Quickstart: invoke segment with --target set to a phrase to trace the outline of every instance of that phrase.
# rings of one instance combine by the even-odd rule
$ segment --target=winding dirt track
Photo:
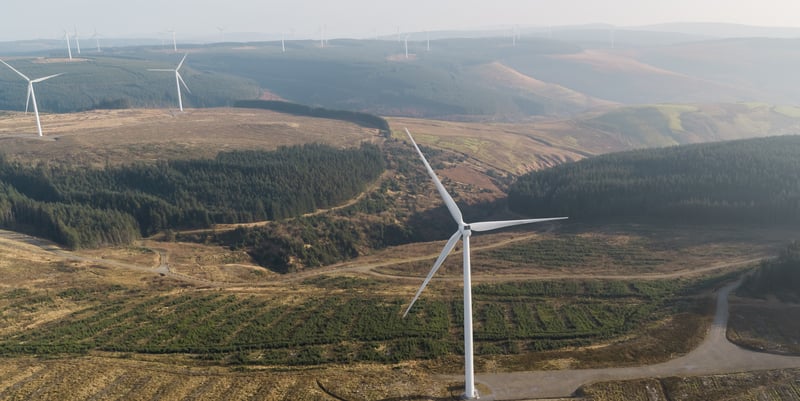
[[[700,346],[685,356],[658,364],[638,367],[507,373],[493,374],[479,374],[476,380],[492,389],[492,398],[498,400],[514,400],[569,397],[582,385],[597,382],[680,376],[691,376],[734,373],[759,370],[793,368],[800,368],[800,357],[782,356],[756,352],[741,348],[729,342],[726,337],[728,314],[728,296],[741,282],[737,282],[722,288],[718,291],[715,318],[706,338]]]
[[[700,346],[685,356],[659,364],[639,367],[481,374],[477,375],[477,380],[492,389],[492,395],[484,399],[515,400],[570,397],[581,385],[597,382],[659,377],[718,374],[770,369],[800,368],[800,358],[760,353],[743,349],[729,342],[726,337],[728,314],[728,296],[741,282],[737,282],[722,288],[718,292],[715,318],[706,338]],[[196,278],[171,271],[168,264],[168,255],[165,250],[155,249],[160,255],[159,266],[144,266],[76,255],[48,241],[10,231],[0,230],[0,242],[33,246],[44,252],[69,260],[77,260],[112,267],[135,270],[141,272],[169,276],[179,280],[205,286],[232,287],[242,283],[215,282]],[[712,265],[696,270],[654,274],[615,276],[603,277],[615,279],[645,279],[674,278],[698,273],[750,264],[762,260],[762,257]],[[384,261],[336,270],[367,273],[395,279],[419,279],[405,276],[395,276],[374,272],[375,268],[402,262],[419,261],[436,258],[438,253],[401,260]],[[329,273],[335,269],[323,269],[318,272],[304,273],[287,277],[286,281],[295,281],[315,275]],[[508,280],[531,279],[535,276],[510,275],[487,278],[491,280]],[[491,248],[526,239],[522,237],[485,246]],[[576,275],[554,276],[546,279],[576,278]],[[447,379],[458,380],[461,376],[448,376]],[[461,280],[457,278],[441,278],[441,280]]]

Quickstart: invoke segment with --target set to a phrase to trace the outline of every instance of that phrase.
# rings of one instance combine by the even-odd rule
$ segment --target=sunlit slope
[[[642,62],[678,73],[716,82],[725,83],[744,91],[755,93],[755,97],[763,101],[781,104],[797,104],[800,100],[800,94],[796,89],[800,84],[800,77],[797,73],[800,68],[800,39],[793,39],[742,38],[679,44],[652,48],[640,48],[630,52],[631,57]]]
[[[800,109],[786,106],[773,106],[757,103],[738,103],[732,104],[689,105],[656,105],[621,108],[588,118],[581,119],[579,124],[582,128],[602,133],[617,141],[624,148],[642,148],[717,141],[789,134],[800,132]]]
[[[565,162],[578,160],[588,156],[626,150],[788,134],[800,132],[800,109],[759,104],[711,104],[707,105],[658,105],[621,107],[598,113],[585,114],[574,119],[560,119],[540,120],[523,123],[473,123],[401,118],[390,119],[393,129],[398,131],[407,126],[423,144],[457,152],[468,156],[473,163],[482,164],[486,168],[517,175],[554,166]]]
[[[287,115],[264,110],[219,108],[215,109],[194,109],[181,113],[148,109],[95,111],[67,114],[48,114],[42,116],[45,138],[35,138],[36,128],[33,116],[20,113],[7,113],[0,115],[0,141],[5,157],[26,163],[35,164],[39,162],[60,163],[72,165],[85,164],[101,167],[107,164],[129,163],[138,161],[151,162],[160,159],[212,158],[222,150],[273,150],[278,147],[309,143],[323,143],[338,147],[356,146],[363,141],[371,141],[379,136],[377,130],[365,128],[343,121]]]

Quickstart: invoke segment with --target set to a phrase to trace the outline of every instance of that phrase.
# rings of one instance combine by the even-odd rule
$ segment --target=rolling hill
[[[606,220],[621,218],[633,218],[638,220],[677,221],[696,223],[728,223],[783,224],[796,225],[800,220],[800,136],[774,137],[634,151],[604,155],[521,176],[509,191],[509,205],[515,211],[530,215],[566,215],[582,219]]]
[[[184,77],[193,90],[186,100],[190,107],[226,106],[240,99],[272,98],[342,110],[365,111],[378,115],[480,121],[520,121],[537,116],[572,116],[618,104],[695,104],[745,102],[792,104],[800,101],[800,95],[791,89],[798,83],[795,72],[800,66],[800,52],[794,39],[738,39],[693,41],[665,44],[643,44],[617,48],[600,47],[567,38],[551,39],[528,36],[512,46],[506,37],[434,40],[429,52],[424,41],[410,41],[407,59],[399,42],[386,40],[334,40],[322,50],[315,41],[287,41],[287,52],[281,52],[280,42],[233,43],[190,46]],[[38,88],[43,111],[66,112],[100,107],[103,101],[119,101],[131,107],[171,107],[176,100],[170,75],[147,72],[146,68],[168,68],[174,66],[180,58],[160,47],[119,47],[69,63],[62,58],[42,57],[10,60],[11,64],[32,76],[66,73]],[[0,109],[24,110],[24,83],[10,71],[0,71]]]

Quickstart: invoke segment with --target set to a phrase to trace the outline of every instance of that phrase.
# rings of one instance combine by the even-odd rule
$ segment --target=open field
[[[378,131],[335,120],[298,117],[263,110],[225,108],[188,110],[183,113],[175,113],[165,110],[145,109],[84,112],[80,113],[43,115],[42,121],[45,136],[42,140],[35,136],[35,122],[31,115],[11,112],[0,119],[0,141],[4,153],[9,159],[34,164],[39,162],[62,163],[100,167],[136,161],[146,162],[161,159],[211,158],[221,151],[252,149],[273,150],[278,147],[309,143],[323,143],[338,147],[356,146],[363,141],[375,140]]]

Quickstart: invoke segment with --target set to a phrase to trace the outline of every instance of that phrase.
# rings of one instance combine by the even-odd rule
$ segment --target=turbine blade
[[[437,189],[444,201],[453,218],[459,225],[463,224],[463,217],[458,207],[453,199],[444,187],[436,175],[411,135],[407,127],[405,130],[407,134],[423,162],[429,175],[432,179]]]
[[[402,317],[406,317],[413,306],[434,275],[441,266],[446,258],[455,246],[462,234],[460,230],[454,233],[444,247],[442,252],[437,259],[428,275],[421,286],[416,293],[410,304]]]
[[[186,90],[187,92],[191,94],[191,91],[183,80],[181,75],[176,71],[177,72],[175,72],[178,79]]]
[[[45,77],[39,78],[32,81],[30,82],[33,83],[38,83],[49,79],[63,75],[63,73],[58,73],[60,74],[56,74]]]
[[[481,232],[484,231],[489,231],[512,226],[549,221],[569,219],[566,217],[557,217],[555,218],[550,218],[530,219],[518,220],[496,221],[472,223],[469,224],[471,231]]]
[[[6,63],[5,61],[1,60],[0,61],[0,62],[7,66],[8,67],[16,73],[22,77],[26,80],[30,82],[30,79],[26,76],[17,70],[13,67]]]
[[[188,53],[186,53],[183,57],[181,61],[178,65],[176,69],[175,69],[176,71],[180,69],[185,61],[188,55]]]

